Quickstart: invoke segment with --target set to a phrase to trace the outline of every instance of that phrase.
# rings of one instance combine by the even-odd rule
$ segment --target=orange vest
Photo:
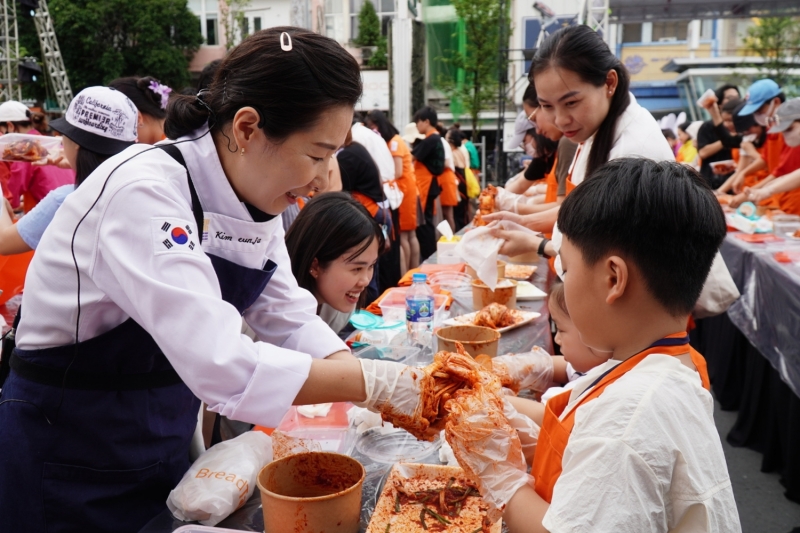
[[[554,487],[562,471],[562,460],[574,423],[576,410],[585,403],[600,396],[605,388],[624,375],[650,354],[654,353],[677,356],[689,353],[692,361],[700,375],[703,387],[709,390],[710,386],[705,358],[688,345],[688,335],[684,332],[668,336],[660,342],[668,341],[668,339],[687,340],[677,345],[669,346],[653,346],[619,364],[607,373],[601,376],[595,386],[583,395],[573,409],[561,421],[560,417],[569,402],[571,391],[564,392],[554,397],[547,402],[542,426],[537,445],[531,472],[535,482],[535,490],[546,502],[551,503]]]

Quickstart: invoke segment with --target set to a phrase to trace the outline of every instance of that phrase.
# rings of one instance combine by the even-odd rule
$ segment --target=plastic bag
[[[473,172],[470,168],[465,168],[465,176],[467,188],[467,194],[468,198],[473,199],[478,198],[481,192],[480,183],[477,178]]]
[[[269,436],[259,431],[251,431],[231,440],[220,443],[209,449],[198,458],[171,492],[167,500],[167,507],[177,519],[184,521],[199,521],[202,525],[214,526],[242,506],[254,492],[257,476],[262,467],[269,463],[273,458],[272,440]]]
[[[321,444],[315,440],[290,436],[277,430],[272,433],[272,450],[273,460],[278,460],[288,456],[301,453],[316,452],[322,452]]]
[[[693,311],[695,318],[705,318],[723,314],[739,298],[740,294],[720,253],[717,252],[710,271],[698,300]]]
[[[383,190],[384,194],[388,201],[391,209],[398,209],[402,202],[404,198],[404,193],[402,192],[394,181],[383,183]]]

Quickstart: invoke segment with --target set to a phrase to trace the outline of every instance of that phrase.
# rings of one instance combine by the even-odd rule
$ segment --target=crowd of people
[[[479,165],[477,150],[457,125],[445,128],[432,107],[422,107],[401,131],[381,111],[353,114],[362,89],[358,64],[340,45],[321,35],[288,26],[255,32],[204,73],[197,91],[173,91],[152,78],[125,78],[81,91],[49,129],[61,136],[64,153],[36,162],[0,163],[0,180],[6,200],[0,218],[0,255],[34,250],[15,327],[16,342],[0,397],[0,513],[14,531],[40,531],[47,527],[129,525],[134,532],[162,509],[167,495],[188,468],[188,448],[197,438],[198,412],[275,428],[290,405],[345,401],[400,417],[418,415],[428,382],[419,369],[388,361],[356,360],[338,335],[356,309],[366,305],[435,252],[439,217],[456,232],[469,225]],[[690,531],[729,532],[741,529],[714,417],[705,362],[688,344],[686,331],[699,308],[721,313],[736,296],[718,250],[726,231],[721,203],[770,202],[787,213],[800,214],[800,100],[788,100],[772,80],[755,81],[743,100],[736,87],[724,86],[705,104],[712,120],[664,132],[630,92],[630,74],[592,29],[578,25],[550,34],[534,56],[514,141],[529,156],[525,169],[496,190],[496,212],[483,217],[507,256],[535,252],[551,259],[550,310],[565,361],[533,357],[527,371],[555,377],[559,385],[541,403],[500,394],[478,407],[459,395],[445,433],[462,467],[477,482],[494,518],[502,515],[511,531]],[[18,101],[0,104],[0,131],[30,133],[42,120]],[[519,417],[525,418],[526,438],[539,439],[533,455],[521,457]],[[71,490],[76,482],[88,483],[92,490]],[[21,200],[25,214],[12,223]]]

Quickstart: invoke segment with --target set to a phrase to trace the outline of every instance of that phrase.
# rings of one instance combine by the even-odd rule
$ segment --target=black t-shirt
[[[723,146],[721,150],[714,154],[702,159],[700,171],[701,175],[713,184],[718,182],[721,183],[731,174],[725,175],[715,175],[711,168],[711,163],[722,161],[731,160],[732,158],[731,148],[738,148],[741,143],[741,137],[731,135],[722,123],[718,126],[714,126],[713,121],[705,121],[698,130],[697,139],[697,146],[698,150],[717,141],[721,141]]]
[[[336,155],[340,168],[343,190],[349,192],[358,192],[377,202],[385,201],[379,171],[374,161],[367,150],[360,144],[353,142]]]
[[[437,176],[443,173],[445,160],[444,147],[440,135],[436,134],[432,134],[421,140],[415,144],[412,150],[412,154],[416,160],[423,164],[433,176]]]

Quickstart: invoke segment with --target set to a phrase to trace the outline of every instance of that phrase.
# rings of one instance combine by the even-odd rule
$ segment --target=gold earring
[[[245,154],[245,150],[243,147],[241,150],[241,154],[239,154],[243,157]]]

